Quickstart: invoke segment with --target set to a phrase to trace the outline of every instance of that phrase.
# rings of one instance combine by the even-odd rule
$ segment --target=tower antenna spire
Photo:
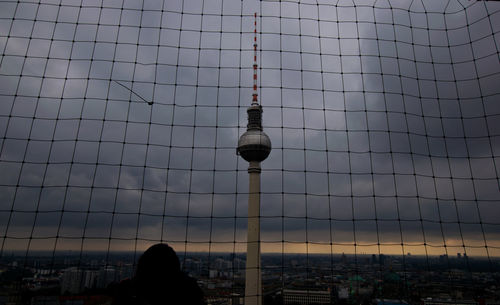
[[[252,101],[252,105],[258,105],[257,81],[257,71],[258,67],[257,62],[257,45],[258,47],[257,40],[257,13],[254,13],[254,43],[253,45],[254,49],[254,53],[253,74],[253,88]]]

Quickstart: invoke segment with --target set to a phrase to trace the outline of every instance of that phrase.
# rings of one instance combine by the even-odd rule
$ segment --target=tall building
[[[76,267],[70,267],[65,269],[61,279],[61,293],[64,294],[68,293],[72,294],[76,294],[81,292],[87,289],[94,288],[97,286],[100,279],[99,276],[101,275],[99,271],[95,270],[83,270]]]
[[[331,291],[301,290],[283,289],[282,294],[283,292],[283,304],[287,305],[288,304],[332,304],[332,300]]]
[[[82,281],[83,271],[76,267],[71,267],[66,269],[65,269],[61,279],[61,294],[65,294],[68,293],[73,294],[78,293],[82,291]]]
[[[107,266],[99,270],[99,276],[97,284],[98,289],[99,288],[105,288],[111,283],[117,281],[116,276],[116,270],[111,267]]]
[[[267,158],[271,150],[271,142],[269,138],[264,132],[262,128],[262,107],[258,104],[257,81],[257,14],[255,14],[254,28],[254,39],[253,90],[251,106],[247,109],[248,119],[247,131],[239,138],[237,152],[244,160],[249,162],[248,172],[249,176],[248,222],[247,243],[246,275],[245,284],[245,305],[262,305],[262,299],[261,259],[260,254],[260,174],[261,170],[260,163]]]

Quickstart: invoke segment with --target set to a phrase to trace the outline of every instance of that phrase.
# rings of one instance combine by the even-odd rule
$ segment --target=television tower
[[[255,12],[254,17],[254,43],[253,88],[252,101],[251,105],[247,110],[248,118],[247,131],[239,138],[237,152],[243,159],[249,162],[248,172],[249,176],[248,222],[247,235],[246,279],[245,286],[245,305],[262,305],[261,253],[260,252],[260,174],[261,170],[260,163],[267,158],[271,150],[271,142],[268,136],[263,132],[262,125],[262,107],[258,104],[257,81],[257,15]]]

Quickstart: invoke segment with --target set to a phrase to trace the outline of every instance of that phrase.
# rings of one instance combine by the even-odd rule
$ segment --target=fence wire
[[[80,0],[4,1],[0,2],[0,224],[1,295],[12,302],[36,304],[53,296],[63,305],[81,295],[102,297],[108,284],[132,276],[136,259],[150,245],[164,241],[176,249],[185,271],[198,278],[209,303],[226,302],[242,294],[245,260],[248,187],[247,163],[236,155],[237,138],[246,130],[246,109],[251,103],[253,51],[253,15],[258,14],[259,93],[264,112],[264,129],[271,139],[274,151],[262,165],[261,228],[265,304],[302,302],[316,291],[327,291],[331,302],[370,303],[377,299],[392,299],[417,304],[434,299],[497,301],[500,264],[499,178],[500,138],[500,3],[491,1],[436,0],[243,1],[213,0],[182,1]],[[291,296],[291,291],[306,291],[305,296]]]

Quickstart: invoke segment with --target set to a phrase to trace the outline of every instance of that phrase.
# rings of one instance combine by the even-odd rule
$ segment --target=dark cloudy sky
[[[264,108],[264,129],[273,142],[273,152],[262,165],[261,225],[264,252],[443,253],[500,256],[500,194],[499,190],[500,152],[500,3],[458,0],[252,1],[208,0],[191,1],[131,0],[43,0],[39,2],[0,1],[0,237],[3,252],[13,249],[133,250],[161,240],[174,244],[179,250],[238,251],[245,250],[248,181],[245,162],[234,154],[238,138],[246,129],[246,108],[250,104],[252,80],[253,13],[258,12],[260,100]]]

